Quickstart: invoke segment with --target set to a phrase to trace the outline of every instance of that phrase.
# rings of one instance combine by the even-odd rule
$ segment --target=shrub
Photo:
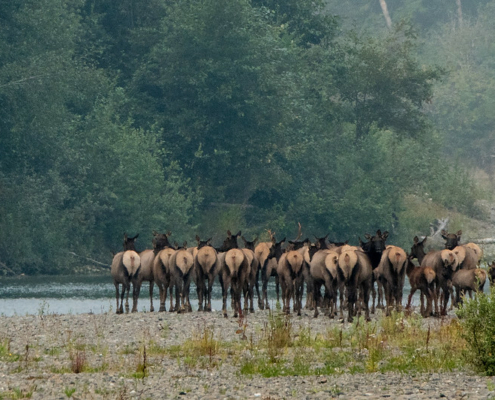
[[[495,375],[495,291],[491,290],[488,294],[481,293],[477,295],[472,299],[466,299],[457,311],[457,314],[460,319],[462,330],[462,335],[467,343],[467,348],[465,354],[468,360],[478,371],[491,376]]]

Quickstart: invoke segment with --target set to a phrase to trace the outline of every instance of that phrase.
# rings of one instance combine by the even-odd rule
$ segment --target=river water
[[[110,275],[73,275],[71,276],[32,276],[0,277],[0,315],[10,316],[31,314],[38,315],[51,313],[60,314],[100,313],[115,311],[116,304],[115,299],[115,288]],[[148,283],[144,282],[142,287],[138,305],[138,311],[149,311],[149,294]],[[212,308],[219,311],[222,307],[221,290],[219,283],[215,282],[212,295]],[[268,295],[270,303],[274,309],[276,296],[274,280],[272,277],[268,287]],[[197,310],[197,299],[195,285],[191,284],[190,298],[193,310]],[[158,287],[154,286],[154,309],[159,310]],[[403,301],[406,302],[410,287],[406,279]],[[414,297],[413,304],[419,304],[419,291]],[[132,293],[128,302],[132,308]],[[257,308],[257,300],[255,296],[255,308]],[[169,298],[165,307],[169,308]]]

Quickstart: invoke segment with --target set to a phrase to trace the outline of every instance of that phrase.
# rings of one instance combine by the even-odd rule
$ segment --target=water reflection
[[[51,313],[62,314],[101,313],[115,310],[115,289],[110,275],[96,275],[92,276],[23,276],[4,278],[0,278],[0,314],[9,316],[31,314],[37,315]],[[141,290],[138,306],[138,311],[148,311],[150,306],[148,285],[145,281]],[[221,290],[219,283],[215,282],[212,295],[212,308],[219,311],[222,307]],[[272,306],[276,297],[274,280],[272,278],[268,287],[268,295]],[[193,310],[197,310],[197,296],[195,287],[192,283],[190,297]],[[156,311],[159,307],[158,290],[155,284],[154,293],[154,305]],[[405,284],[403,302],[406,303],[409,292],[409,283]],[[413,304],[419,304],[419,292],[415,297]],[[132,308],[132,294],[129,301]],[[169,298],[165,307],[169,308]],[[255,298],[255,309],[257,305],[257,299]]]

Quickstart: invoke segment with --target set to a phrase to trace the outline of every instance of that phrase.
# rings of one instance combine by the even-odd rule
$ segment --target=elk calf
[[[411,260],[409,258],[406,271],[410,283],[411,289],[408,299],[406,309],[410,309],[413,295],[419,289],[421,293],[420,297],[421,305],[420,312],[423,317],[429,317],[432,313],[432,303],[435,303],[435,315],[438,315],[438,304],[436,300],[436,294],[434,285],[435,283],[436,273],[430,266],[415,267]],[[427,301],[426,310],[424,306],[424,298],[425,296]]]
[[[453,276],[452,280],[452,284],[456,291],[455,303],[454,306],[457,306],[461,301],[462,303],[462,298],[466,291],[469,292],[470,299],[472,296],[472,291],[482,292],[487,278],[487,272],[481,269],[473,269],[467,270],[461,269],[456,272]]]

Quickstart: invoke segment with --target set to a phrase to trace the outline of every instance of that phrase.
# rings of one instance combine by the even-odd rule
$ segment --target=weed
[[[84,371],[86,367],[86,354],[84,350],[74,350],[76,351],[70,353],[71,367],[71,371],[76,374]]]
[[[465,299],[456,313],[461,320],[462,334],[467,343],[467,350],[465,354],[466,359],[479,371],[491,376],[495,375],[495,342],[493,339],[495,335],[495,290],[491,289],[489,294],[482,293],[475,295],[473,299]]]
[[[65,395],[69,398],[71,398],[74,393],[76,392],[76,388],[70,388],[66,387],[64,391]]]

